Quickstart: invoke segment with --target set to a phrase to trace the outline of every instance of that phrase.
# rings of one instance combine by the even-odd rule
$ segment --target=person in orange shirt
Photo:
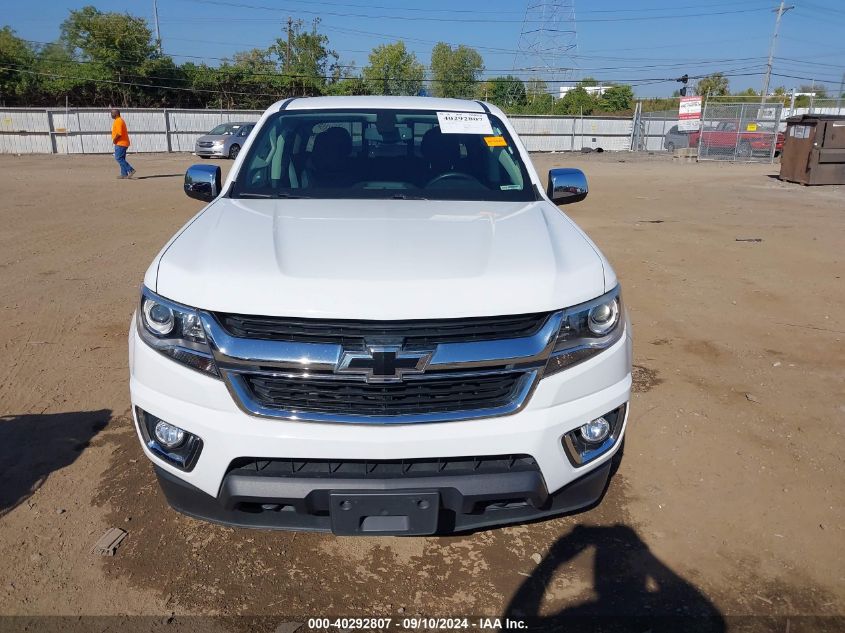
[[[121,172],[119,179],[125,179],[130,178],[137,172],[126,160],[126,155],[130,142],[127,127],[117,108],[111,108],[111,117],[113,121],[111,134],[114,146],[114,156],[117,163],[119,164]]]

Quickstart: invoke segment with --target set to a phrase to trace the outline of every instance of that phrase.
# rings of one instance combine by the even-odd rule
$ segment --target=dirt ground
[[[739,629],[743,616],[845,616],[845,493],[842,485],[845,417],[845,187],[808,188],[776,181],[777,165],[678,164],[657,156],[559,154],[534,157],[541,174],[551,166],[580,166],[591,180],[588,200],[566,209],[606,253],[619,275],[634,326],[636,382],[625,455],[602,503],[588,512],[553,520],[453,537],[369,538],[231,529],[186,518],[168,509],[132,431],[129,414],[126,333],[144,271],[160,247],[201,205],[183,195],[181,175],[195,159],[188,155],[131,155],[140,179],[120,182],[110,156],[0,156],[0,553],[0,615],[36,616],[40,614],[185,616],[190,614],[271,616],[291,619],[335,615],[503,615],[554,618],[563,615],[707,616],[714,630]],[[94,556],[90,547],[110,525],[126,529],[129,535],[113,558]],[[791,631],[824,629],[823,619],[802,630],[799,617]],[[214,626],[239,628],[234,616]]]

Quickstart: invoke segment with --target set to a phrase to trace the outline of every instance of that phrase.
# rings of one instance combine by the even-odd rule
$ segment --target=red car
[[[720,121],[714,127],[690,133],[690,146],[695,146],[701,143],[704,150],[713,153],[734,153],[739,157],[748,158],[755,154],[767,154],[771,151],[772,131],[764,129],[757,129],[757,124],[753,123],[747,124],[743,130],[737,120],[731,121]],[[784,133],[777,132],[775,144],[775,156],[779,155],[782,150],[784,142]]]

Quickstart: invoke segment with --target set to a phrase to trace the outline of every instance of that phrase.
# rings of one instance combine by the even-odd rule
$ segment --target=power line
[[[421,21],[459,23],[493,23],[510,24],[523,23],[525,20],[511,19],[443,17],[417,16],[411,16],[351,13],[331,11],[317,11],[305,9],[297,9],[297,13],[312,15],[320,17],[326,16],[348,18],[355,18],[379,20]],[[768,8],[748,8],[748,9],[722,10],[723,11],[642,16],[617,17],[578,18],[579,22],[597,23],[684,19],[689,18],[764,12],[770,11]],[[218,16],[212,17],[196,16],[168,18],[165,22],[180,22],[216,21],[236,22],[263,22],[266,18],[254,18],[231,16]],[[266,6],[224,2],[216,0],[186,0],[191,2],[239,8],[259,9],[280,12],[289,12],[289,10]],[[539,19],[533,23],[542,23]]]

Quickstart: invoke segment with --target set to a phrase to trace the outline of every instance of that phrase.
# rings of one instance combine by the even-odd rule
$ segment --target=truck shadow
[[[684,632],[719,633],[726,631],[725,620],[713,603],[689,582],[675,573],[656,557],[632,528],[621,524],[610,526],[578,526],[557,541],[531,575],[518,589],[506,609],[504,617],[514,620],[524,620],[531,630],[581,632],[650,631],[654,633]],[[593,554],[591,599],[569,606],[549,615],[540,615],[546,593],[558,570],[571,566],[576,558],[589,550]]]
[[[47,414],[25,414],[0,417],[0,516],[4,515],[29,498],[46,480],[50,474],[74,462],[81,452],[87,447],[94,436],[105,427],[112,415],[111,410],[104,409],[94,411]]]

